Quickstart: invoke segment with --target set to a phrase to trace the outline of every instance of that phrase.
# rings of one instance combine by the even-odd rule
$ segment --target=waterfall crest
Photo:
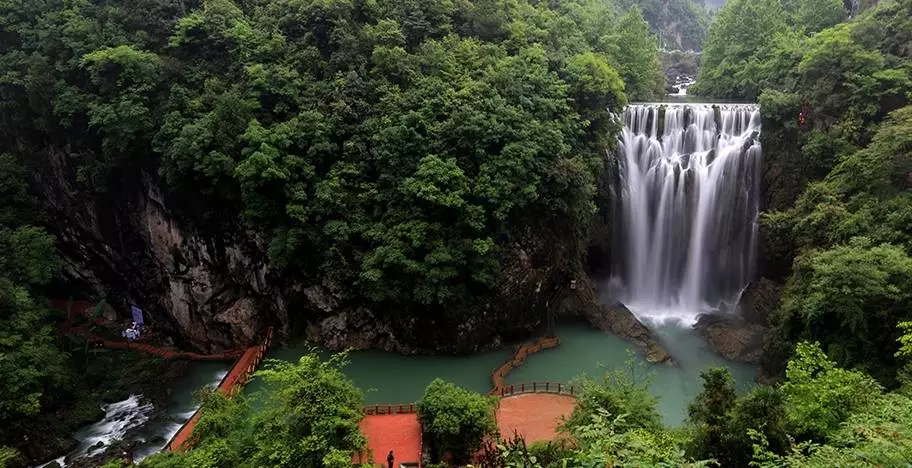
[[[759,107],[754,105],[666,104],[630,105],[623,114],[624,127],[620,144],[614,208],[614,261],[613,293],[642,319],[673,319],[691,324],[699,313],[726,308],[736,302],[755,270],[761,153],[759,138],[761,127]]]

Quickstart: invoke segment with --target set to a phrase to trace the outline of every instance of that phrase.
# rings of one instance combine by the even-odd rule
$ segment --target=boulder
[[[770,317],[779,304],[782,292],[782,286],[766,278],[761,278],[748,286],[742,295],[738,305],[738,310],[742,318],[751,324],[768,326]]]
[[[608,331],[631,341],[645,351],[647,361],[651,363],[664,363],[673,364],[672,358],[653,336],[650,331],[626,306],[620,304],[613,306],[599,306],[595,313],[586,316],[590,323],[597,328],[604,331]]]
[[[764,336],[767,328],[761,325],[749,322],[735,315],[721,314],[705,314],[700,316],[694,328],[704,337],[715,352],[724,357],[733,361],[752,364],[759,364],[763,354]]]
[[[628,308],[621,304],[609,306],[600,303],[589,280],[583,280],[578,286],[576,290],[570,291],[562,297],[557,309],[559,315],[578,316],[587,320],[593,327],[619,336],[632,342],[644,351],[647,361],[651,363],[660,363],[673,364],[673,360],[664,348],[652,335],[650,331]]]

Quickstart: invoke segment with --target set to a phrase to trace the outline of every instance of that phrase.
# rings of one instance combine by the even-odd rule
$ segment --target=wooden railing
[[[264,359],[272,340],[273,330],[271,326],[267,331],[266,337],[263,343],[251,349],[247,349],[252,353],[246,362],[240,362],[244,360],[244,355],[238,363],[245,366],[239,373],[229,372],[229,377],[233,376],[232,380],[223,384],[220,388],[226,395],[229,398],[233,397],[246,386]]]
[[[515,352],[513,356],[493,371],[492,376],[492,389],[488,395],[501,395],[506,385],[506,377],[512,370],[523,365],[529,355],[548,349],[557,347],[560,343],[559,339],[555,337],[549,338],[541,338],[531,343],[523,343]]]
[[[574,386],[566,383],[545,381],[543,382],[532,381],[534,382],[507,385],[500,389],[494,396],[502,398],[524,394],[535,393],[545,393],[572,396],[576,397],[576,390]],[[417,406],[414,402],[405,404],[378,404],[368,405],[363,408],[366,415],[383,415],[406,414],[417,413]]]
[[[499,396],[503,398],[516,395],[532,393],[546,393],[563,395],[576,396],[576,391],[573,385],[557,382],[549,382],[534,382],[508,385],[501,389]]]
[[[218,390],[228,398],[234,397],[249,381],[264,358],[272,341],[274,328],[270,327],[263,342],[259,345],[247,348],[218,385]],[[189,449],[192,442],[191,436],[203,408],[201,406],[182,427],[174,435],[165,446],[164,451],[179,451]]]
[[[407,404],[378,404],[365,406],[364,411],[366,415],[380,415],[403,414],[408,414],[417,413],[417,405],[413,403]]]

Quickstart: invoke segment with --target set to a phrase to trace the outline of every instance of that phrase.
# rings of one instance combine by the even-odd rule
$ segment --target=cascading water
[[[761,126],[759,107],[754,105],[664,104],[628,106],[623,115],[624,128],[621,140],[614,221],[616,228],[614,289],[620,300],[639,316],[648,319],[671,319],[692,323],[700,313],[724,308],[737,300],[754,271],[758,219],[761,148],[758,138]]]

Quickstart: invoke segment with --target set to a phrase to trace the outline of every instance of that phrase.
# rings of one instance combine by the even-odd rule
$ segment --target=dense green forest
[[[554,264],[557,276],[579,270],[593,215],[596,188],[617,123],[609,117],[631,99],[649,99],[665,89],[653,36],[637,8],[624,12],[609,1],[583,0],[567,2],[499,1],[205,1],[136,0],[127,2],[6,1],[2,8],[2,136],[4,157],[28,167],[34,156],[64,154],[77,171],[78,189],[108,193],[150,171],[164,181],[169,203],[181,218],[210,233],[254,231],[267,240],[270,265],[287,273],[346,285],[349,293],[378,311],[451,315],[471,313],[493,297],[511,245],[532,250],[535,262]],[[540,246],[548,243],[564,246],[553,260]]]
[[[784,361],[798,340],[817,340],[840,365],[861,368],[893,387],[899,363],[895,359],[898,323],[912,319],[912,191],[912,106],[912,2],[903,0],[880,3],[847,23],[840,23],[845,13],[840,3],[811,1],[806,5],[772,1],[730,2],[720,13],[710,35],[697,88],[702,92],[730,98],[759,99],[764,117],[764,145],[769,183],[767,212],[762,219],[764,274],[786,283],[783,300],[773,320],[776,335],[767,355],[772,366],[784,369]],[[738,31],[750,40],[745,44],[734,43],[727,36]]]
[[[711,9],[702,1],[698,0],[620,0],[620,5],[625,8],[639,8],[642,12],[644,18],[659,37],[660,45],[663,49],[689,51],[697,51],[701,50],[706,39],[712,19]]]
[[[734,1],[725,5],[712,29],[699,84],[701,92],[729,98],[759,99],[764,113],[764,150],[768,158],[767,212],[762,219],[764,274],[785,283],[785,292],[774,317],[764,366],[779,376],[779,382],[738,396],[728,371],[713,368],[703,373],[704,387],[690,407],[688,424],[674,431],[663,427],[645,382],[632,377],[643,373],[619,370],[600,380],[586,379],[578,383],[583,390],[573,415],[565,424],[566,440],[529,446],[505,433],[500,444],[487,447],[484,466],[752,466],[769,467],[904,466],[912,456],[912,404],[910,383],[912,332],[912,240],[908,226],[912,225],[912,106],[912,1],[884,1],[847,23],[842,5],[817,2]],[[437,382],[429,387],[421,408],[429,435],[440,445],[468,454],[481,446],[480,434],[491,434],[491,421],[478,415],[487,406],[484,399]],[[242,465],[238,449],[261,450],[240,436],[224,447],[222,438],[203,436],[201,450],[215,450]],[[151,466],[188,466],[188,457],[168,456],[148,461]],[[438,434],[436,414],[447,414],[448,428],[472,440]],[[334,457],[332,450],[321,449],[317,457]],[[313,467],[303,457],[293,462]]]
[[[181,219],[208,233],[253,232],[267,241],[270,265],[287,273],[345,285],[351,295],[379,312],[433,316],[472,315],[497,293],[497,281],[511,246],[531,246],[537,261],[555,264],[555,278],[580,269],[594,213],[597,187],[618,123],[610,117],[630,100],[657,97],[664,89],[656,39],[638,9],[626,9],[607,1],[449,0],[152,0],[106,1],[13,0],[0,2],[0,194],[3,198],[0,229],[0,303],[2,307],[0,438],[8,444],[22,447],[21,429],[37,414],[59,407],[54,392],[73,387],[82,354],[72,342],[54,342],[53,322],[60,319],[43,306],[47,283],[60,279],[53,238],[40,228],[50,221],[38,210],[41,184],[53,183],[46,161],[65,161],[75,183],[65,191],[81,194],[77,200],[117,199],[123,187],[154,177],[165,189],[167,201]],[[557,259],[542,259],[554,244],[565,246]]]
[[[0,441],[20,449],[35,417],[74,406],[86,380],[87,351],[54,335],[56,316],[43,303],[63,268],[35,198],[42,158],[59,155],[74,164],[79,191],[105,193],[144,170],[160,179],[178,215],[211,232],[249,230],[268,240],[270,263],[290,274],[317,275],[350,287],[362,301],[388,311],[469,317],[495,293],[508,250],[514,245],[561,246],[556,271],[580,271],[600,200],[598,189],[619,124],[613,117],[628,101],[657,98],[664,90],[655,25],[678,17],[695,49],[709,20],[701,5],[681,1],[672,17],[666,3],[514,0],[126,0],[6,0],[0,3],[0,384]],[[561,443],[528,446],[504,433],[501,446],[481,446],[492,427],[489,400],[438,381],[427,390],[421,415],[439,446],[469,453],[480,446],[493,466],[706,466],[716,462],[724,466],[901,466],[912,457],[912,335],[912,8],[912,0],[884,0],[851,18],[839,0],[731,0],[720,10],[707,35],[698,82],[691,91],[709,97],[757,101],[762,105],[767,209],[761,220],[761,273],[785,287],[772,323],[762,367],[780,383],[738,396],[726,371],[709,369],[684,429],[663,428],[645,383],[622,371],[579,383],[584,390]],[[252,401],[207,395],[197,451],[152,457],[147,466],[347,466],[364,441],[357,428],[363,396],[341,372],[341,358],[324,362],[311,355],[294,365],[277,365],[260,375],[275,387],[268,411],[255,410]],[[3,448],[0,465],[18,455]]]

